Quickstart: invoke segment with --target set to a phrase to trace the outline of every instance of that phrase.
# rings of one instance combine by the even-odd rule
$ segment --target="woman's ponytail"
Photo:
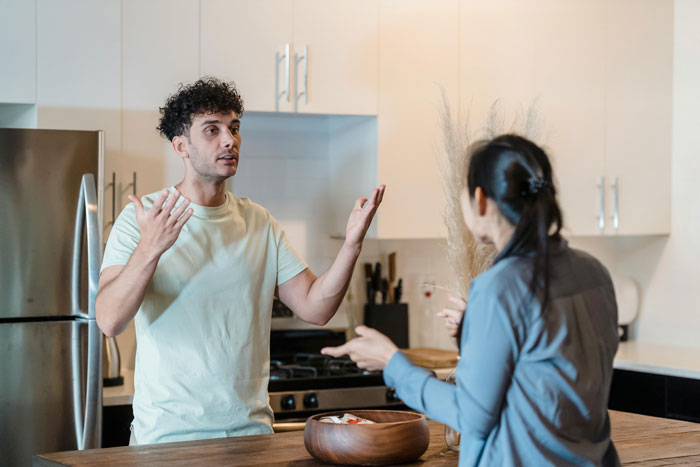
[[[562,214],[556,200],[556,192],[553,182],[551,165],[545,152],[533,142],[516,135],[503,135],[492,140],[475,143],[469,150],[469,164],[466,179],[469,196],[473,199],[476,188],[480,187],[486,197],[495,201],[500,212],[515,229],[512,238],[494,262],[513,256],[530,257],[533,265],[530,286],[531,295],[539,300],[543,310],[547,308],[550,298],[550,258],[553,243],[561,241]],[[460,345],[464,316],[458,327],[457,340]]]

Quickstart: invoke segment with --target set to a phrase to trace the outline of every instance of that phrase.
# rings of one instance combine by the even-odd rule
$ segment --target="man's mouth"
[[[219,159],[228,160],[232,160],[237,159],[237,157],[232,155],[227,155],[219,157]]]

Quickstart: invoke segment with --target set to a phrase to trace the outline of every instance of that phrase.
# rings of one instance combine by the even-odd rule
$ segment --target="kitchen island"
[[[197,441],[55,453],[33,456],[33,466],[40,467],[104,465],[117,466],[135,466],[139,465],[160,466],[220,466],[227,465],[316,466],[323,465],[311,457],[304,447],[303,432],[293,432],[235,438],[226,438]],[[611,411],[612,436],[624,465],[653,466],[673,464],[700,465],[700,424]],[[434,421],[430,421],[430,445],[426,452],[415,465],[457,466],[458,454],[447,449],[444,442],[444,426]]]

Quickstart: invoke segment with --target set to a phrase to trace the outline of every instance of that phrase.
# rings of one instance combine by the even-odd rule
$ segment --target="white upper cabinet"
[[[528,108],[535,98],[534,50],[535,44],[534,15],[530,13],[531,7],[528,3],[517,0],[496,0],[486,1],[460,0],[460,101],[463,111],[468,111],[473,132],[477,134],[484,122],[491,106],[498,100],[504,121],[504,129],[509,129],[516,119],[522,124]]]
[[[564,227],[569,234],[582,235],[598,235],[605,216],[603,206],[605,184],[598,187],[605,174],[605,20],[605,0],[568,1],[550,0],[538,0],[535,10],[543,13],[534,15],[535,53],[534,58],[535,90],[543,123],[542,142],[552,161],[564,219]]]
[[[537,10],[548,14],[535,15],[535,89],[544,123],[543,143],[552,157],[566,232],[572,235],[644,235],[670,233],[671,114],[672,96],[673,28],[673,2],[669,0],[650,2],[593,0],[570,2],[539,0]]]
[[[606,150],[607,217],[605,233],[623,235],[660,234],[670,233],[671,190],[672,108],[672,95],[674,2],[670,0],[645,1],[627,0],[607,1],[607,35]]]
[[[445,238],[446,232],[443,220],[444,196],[436,158],[442,138],[439,114],[441,99],[440,86],[444,87],[448,98],[454,106],[458,102],[459,35],[458,4],[456,0],[442,0],[427,2],[420,0],[382,0],[380,14],[380,79],[378,129],[378,182],[386,184],[387,189],[382,206],[378,214],[378,238]]]
[[[0,103],[21,103],[30,104],[36,102],[36,31],[35,26],[36,10],[35,1],[0,0],[0,64]]]
[[[353,2],[305,0],[264,0],[252,2],[243,0],[201,0],[201,73],[235,81],[244,99],[246,110],[338,114],[377,114],[378,55],[378,6],[374,0],[362,0]]]
[[[293,56],[292,46],[293,36],[292,23],[293,9],[291,0],[201,0],[201,74],[213,76],[229,81],[234,81],[242,95],[246,110],[253,111],[293,111],[292,86]]]
[[[355,0],[351,2],[335,0],[295,0],[294,7],[293,73],[295,110],[306,113],[329,114],[368,115],[377,114],[378,88],[378,62],[379,6],[377,0]]]
[[[37,104],[43,107],[83,109],[118,110],[120,106],[120,0],[63,0],[59,2],[51,0],[37,0]]]
[[[123,106],[127,109],[158,110],[164,103],[167,97],[176,92],[180,83],[191,83],[199,78],[199,32],[197,19],[199,14],[198,0],[150,0],[146,2],[137,0],[122,0],[123,8],[122,19],[123,68]]]

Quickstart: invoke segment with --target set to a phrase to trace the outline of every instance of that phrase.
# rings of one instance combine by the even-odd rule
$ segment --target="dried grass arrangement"
[[[474,133],[470,127],[469,114],[463,115],[460,111],[454,116],[443,88],[440,114],[441,126],[443,135],[441,148],[438,154],[438,160],[446,201],[443,215],[447,230],[447,240],[446,253],[448,261],[455,274],[454,292],[466,300],[472,279],[489,267],[495,258],[495,252],[492,247],[479,244],[466,227],[463,218],[460,201],[460,196],[466,185],[466,175],[469,162],[469,149],[472,144],[481,140],[490,139],[505,133],[519,134],[536,142],[539,140],[542,123],[538,114],[536,101],[531,104],[526,112],[517,113],[509,126],[505,125],[506,120],[499,100],[495,101],[491,106],[483,125]]]

